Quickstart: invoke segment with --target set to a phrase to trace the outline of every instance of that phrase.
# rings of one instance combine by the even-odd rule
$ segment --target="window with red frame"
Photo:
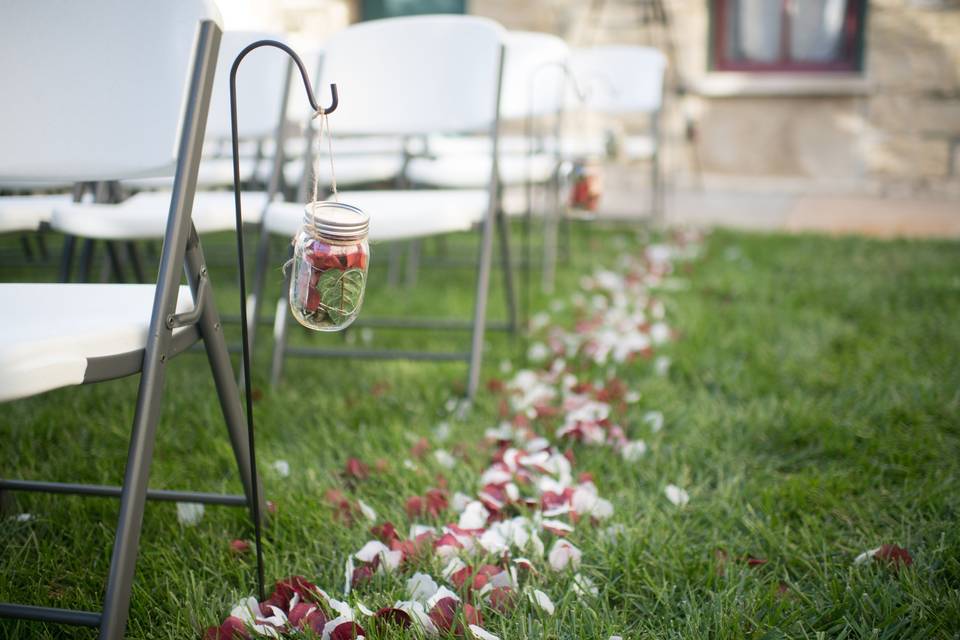
[[[862,69],[863,34],[866,0],[712,0],[712,68],[719,71],[775,72],[855,72]]]

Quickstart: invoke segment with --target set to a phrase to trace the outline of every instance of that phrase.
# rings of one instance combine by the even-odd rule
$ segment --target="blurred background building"
[[[417,13],[455,12],[489,16],[511,29],[542,31],[560,35],[574,46],[614,43],[653,45],[662,49],[671,59],[664,118],[664,165],[668,191],[668,210],[741,208],[740,194],[770,214],[794,215],[799,198],[819,197],[807,207],[843,210],[858,206],[851,198],[922,201],[943,213],[960,199],[960,0],[278,0],[220,0],[228,28],[278,27],[311,42],[353,21]],[[631,207],[634,173],[620,163],[609,168],[610,207]],[[631,122],[601,123],[615,133],[630,129]]]

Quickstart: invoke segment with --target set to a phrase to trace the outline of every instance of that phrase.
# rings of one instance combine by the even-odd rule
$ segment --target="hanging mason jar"
[[[289,303],[294,317],[304,326],[313,330],[330,332],[345,329],[357,318],[363,301],[369,262],[368,228],[370,219],[367,214],[355,207],[337,202],[320,201],[307,204],[302,225],[294,239],[294,253],[289,293]]]
[[[591,213],[597,210],[602,192],[602,176],[599,164],[587,161],[577,161],[572,168],[571,178],[570,207],[576,210]]]

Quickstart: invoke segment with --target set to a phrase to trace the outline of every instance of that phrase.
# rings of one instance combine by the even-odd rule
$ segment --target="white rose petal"
[[[621,450],[621,455],[624,460],[628,462],[635,462],[644,456],[647,451],[647,446],[643,440],[634,440],[626,443]]]
[[[650,426],[651,432],[656,433],[662,429],[664,424],[664,416],[662,412],[658,411],[650,411],[645,413],[642,420]]]
[[[500,638],[493,634],[474,624],[469,624],[469,628],[473,636],[479,640],[500,640]]]
[[[199,523],[204,514],[204,505],[200,503],[176,502],[177,512],[177,517],[180,524],[186,526],[193,526]]]
[[[466,505],[461,514],[458,522],[458,526],[463,529],[481,529],[485,527],[489,515],[488,511],[480,501],[472,501]]]
[[[273,462],[271,466],[274,471],[281,477],[284,478],[289,477],[290,473],[290,468],[289,463],[285,460],[278,460]]]
[[[408,579],[406,586],[412,600],[425,603],[438,591],[439,587],[432,577],[424,573],[418,572]]]
[[[534,589],[530,595],[530,599],[542,610],[549,615],[553,615],[555,611],[555,607],[554,604],[547,594],[542,591]]]
[[[689,496],[688,492],[675,485],[669,484],[665,489],[665,495],[670,502],[677,506],[684,507],[689,501]]]
[[[368,505],[361,500],[358,500],[358,505],[364,517],[372,522],[377,520],[377,515],[375,511]]]
[[[438,464],[443,467],[449,469],[453,469],[456,465],[456,460],[448,451],[441,449],[434,450],[434,456]]]
[[[554,571],[561,571],[568,567],[575,569],[579,567],[582,555],[582,552],[576,547],[567,541],[559,538],[553,545],[548,556],[548,560],[551,567]]]

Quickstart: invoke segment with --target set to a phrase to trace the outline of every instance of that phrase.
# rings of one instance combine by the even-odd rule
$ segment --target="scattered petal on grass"
[[[863,552],[855,558],[854,564],[863,564],[872,560],[883,562],[887,563],[894,571],[899,570],[900,566],[910,566],[913,560],[907,549],[896,545],[888,544],[884,544],[879,547]]]
[[[664,421],[664,416],[662,412],[658,411],[650,411],[645,413],[642,419],[644,422],[650,426],[651,432],[656,433],[663,429]]]
[[[444,442],[450,437],[451,431],[450,423],[444,421],[437,424],[433,431],[434,440],[438,442]]]
[[[194,526],[200,522],[204,514],[204,505],[201,503],[176,502],[177,512],[177,517],[180,524],[184,526]]]
[[[20,513],[15,516],[15,520],[18,522],[23,523],[29,522],[35,520],[35,516],[30,513]]]
[[[542,591],[534,589],[530,594],[531,601],[535,604],[548,615],[553,615],[555,611],[555,606],[554,604],[547,594]]]
[[[593,581],[589,578],[577,572],[574,577],[571,587],[572,591],[580,598],[591,597],[597,597],[599,594],[599,590]]]
[[[285,460],[278,460],[273,462],[271,466],[274,471],[281,477],[284,478],[289,477],[290,473],[290,468],[289,463]]]
[[[559,539],[553,545],[548,556],[548,561],[551,567],[555,571],[561,571],[569,567],[576,570],[580,564],[582,553],[579,549],[566,540]]]
[[[665,489],[665,494],[668,500],[675,505],[681,507],[685,506],[689,501],[689,496],[688,492],[673,484],[668,484]]]
[[[479,640],[500,640],[500,638],[493,634],[474,624],[470,624],[469,628],[474,638],[477,638]]]
[[[377,520],[377,515],[374,509],[361,500],[358,500],[358,506],[361,512],[369,521],[373,522]]]
[[[369,474],[369,467],[357,458],[349,458],[346,463],[344,472],[345,476],[351,479],[360,480],[366,479]]]
[[[240,539],[235,539],[230,542],[230,549],[232,552],[240,554],[249,552],[251,548],[250,542]]]
[[[456,459],[447,451],[443,449],[438,449],[434,452],[434,456],[438,464],[443,467],[449,469],[453,469],[456,465]]]
[[[635,462],[644,456],[647,451],[647,444],[642,440],[634,440],[626,443],[621,450],[621,455],[624,460],[628,462]]]
[[[418,602],[427,603],[432,596],[438,591],[439,587],[432,577],[424,573],[418,572],[408,579],[406,586],[411,599]]]
[[[671,361],[669,357],[665,356],[658,356],[654,362],[654,370],[657,375],[662,377],[667,375],[669,373],[669,369],[671,365]]]

